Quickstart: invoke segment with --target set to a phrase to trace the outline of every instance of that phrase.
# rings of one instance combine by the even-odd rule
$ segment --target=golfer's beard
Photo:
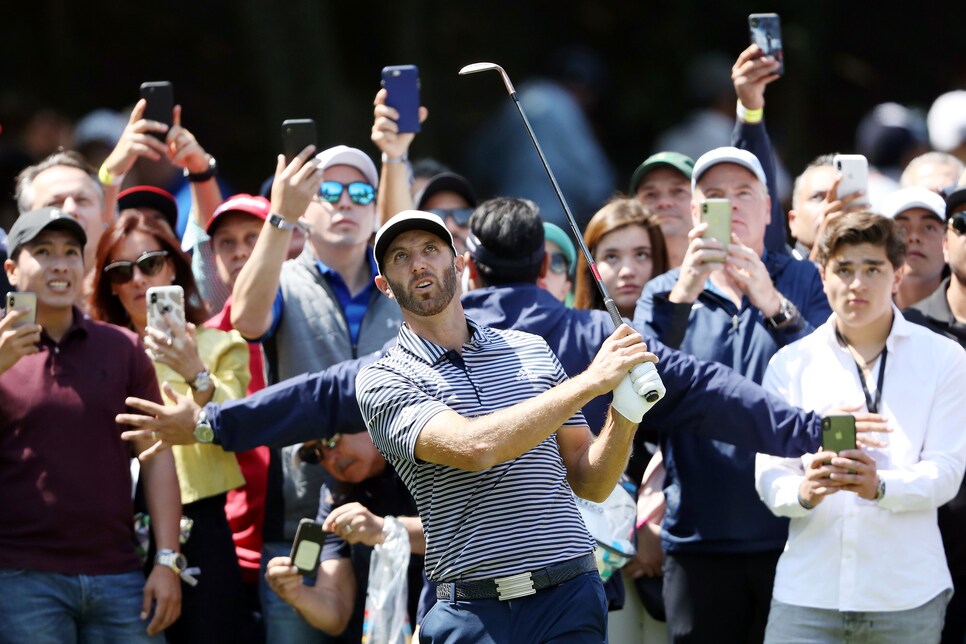
[[[442,272],[442,281],[439,285],[440,289],[438,294],[434,297],[429,299],[423,299],[411,296],[409,292],[403,285],[390,281],[390,286],[399,306],[403,309],[419,316],[430,317],[441,313],[450,303],[457,293],[458,283],[455,266],[451,265]]]

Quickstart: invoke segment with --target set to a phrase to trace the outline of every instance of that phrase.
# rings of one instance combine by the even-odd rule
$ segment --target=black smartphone
[[[748,15],[750,36],[751,42],[758,45],[764,56],[772,56],[781,64],[775,74],[780,75],[784,73],[784,64],[780,17],[775,13],[758,13]]]
[[[397,121],[398,131],[404,133],[415,133],[420,131],[419,113],[420,97],[420,85],[418,68],[414,65],[385,66],[382,71],[382,85],[387,91],[387,104],[399,112],[399,117]]]
[[[169,81],[143,82],[140,87],[140,96],[148,102],[143,116],[145,119],[157,121],[166,124],[170,127],[172,123],[172,114],[174,105],[173,90],[173,85]],[[164,141],[168,133],[151,132],[151,136]]]
[[[822,423],[822,448],[826,451],[833,451],[837,453],[847,449],[856,449],[856,428],[854,415],[833,415],[824,417]]]
[[[294,566],[298,569],[300,574],[311,577],[315,576],[319,565],[322,548],[326,538],[326,534],[323,530],[321,524],[311,519],[302,519],[298,526],[291,553],[291,558]]]
[[[282,138],[282,150],[287,163],[304,150],[309,145],[317,145],[317,133],[316,124],[313,119],[289,119],[283,121],[281,130]]]

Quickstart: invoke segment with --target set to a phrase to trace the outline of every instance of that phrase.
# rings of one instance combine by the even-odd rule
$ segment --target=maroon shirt
[[[115,415],[128,410],[123,401],[128,395],[161,402],[155,371],[137,336],[126,329],[90,320],[75,308],[72,326],[58,344],[43,332],[38,353],[22,358],[0,378],[0,568],[19,568],[67,574],[114,574],[140,569],[140,562],[134,550],[132,488],[130,472],[131,445],[119,437],[126,428],[114,422]]]

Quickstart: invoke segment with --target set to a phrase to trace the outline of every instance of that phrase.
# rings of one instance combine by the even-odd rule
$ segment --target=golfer
[[[377,233],[374,250],[379,272],[374,281],[380,290],[401,305],[404,321],[395,347],[357,377],[357,399],[375,444],[396,469],[416,500],[426,539],[425,563],[428,576],[438,583],[438,602],[419,626],[420,642],[606,642],[607,607],[593,552],[594,544],[579,515],[572,493],[597,502],[609,496],[626,465],[637,424],[649,406],[639,394],[649,388],[647,375],[633,382],[627,372],[639,363],[656,361],[637,333],[623,324],[606,340],[587,371],[569,380],[548,345],[538,336],[483,327],[465,316],[456,291],[465,260],[456,254],[450,234],[437,215],[407,210],[390,219]],[[591,399],[614,390],[614,400],[600,435],[594,438],[579,409]]]

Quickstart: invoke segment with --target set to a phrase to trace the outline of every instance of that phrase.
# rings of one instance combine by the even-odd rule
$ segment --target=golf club
[[[514,87],[504,69],[498,64],[486,62],[468,64],[459,71],[459,76],[493,70],[500,74],[505,86],[521,117],[540,160],[549,178],[567,218],[574,236],[589,267],[602,296],[605,308],[610,315],[616,328],[623,323],[622,317],[601,278],[594,260],[583,238],[582,233],[574,216],[550,167],[517,95]],[[643,394],[645,400],[653,404],[665,394],[662,382],[660,389],[651,389]],[[656,375],[656,369],[653,363],[646,362],[632,369],[635,379],[641,377],[646,371],[654,370]]]

